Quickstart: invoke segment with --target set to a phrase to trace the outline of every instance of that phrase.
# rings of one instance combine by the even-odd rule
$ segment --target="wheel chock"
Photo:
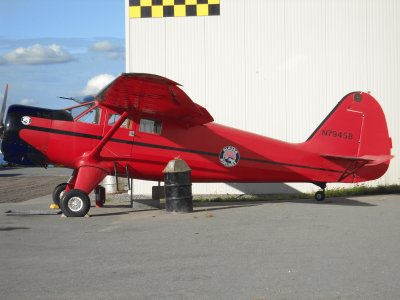
[[[60,209],[59,205],[58,205],[54,203],[53,202],[50,206],[50,209]]]

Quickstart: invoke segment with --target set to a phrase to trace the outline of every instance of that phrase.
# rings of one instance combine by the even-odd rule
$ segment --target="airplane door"
[[[125,158],[128,159],[131,157],[131,151],[133,143],[135,131],[135,123],[130,119],[126,119],[120,127],[114,134],[108,143],[104,147],[101,153],[102,157],[113,158],[117,158],[120,160]],[[109,111],[107,112],[106,117],[103,135],[104,136],[118,120],[120,117],[120,115]]]

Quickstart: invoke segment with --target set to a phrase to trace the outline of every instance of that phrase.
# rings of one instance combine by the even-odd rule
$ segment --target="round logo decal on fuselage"
[[[31,121],[31,118],[28,116],[23,116],[21,119],[21,123],[24,125],[30,125]]]
[[[235,147],[231,146],[225,146],[221,151],[219,157],[221,163],[226,167],[233,167],[237,165],[239,161],[240,157],[240,155],[238,151]]]

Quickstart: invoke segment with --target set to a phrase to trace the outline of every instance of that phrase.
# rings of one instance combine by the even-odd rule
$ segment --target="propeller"
[[[4,95],[1,109],[0,116],[0,138],[2,138],[4,130],[4,117],[5,113],[6,105],[8,90],[8,84],[6,84],[5,94]]]

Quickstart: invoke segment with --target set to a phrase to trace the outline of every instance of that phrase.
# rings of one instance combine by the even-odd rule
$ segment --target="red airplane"
[[[51,164],[63,166],[74,170],[69,181],[54,188],[53,200],[66,216],[79,217],[86,215],[90,208],[89,194],[109,174],[129,172],[132,178],[157,181],[163,181],[163,169],[172,158],[180,157],[191,167],[192,182],[307,182],[315,184],[322,189],[315,194],[316,200],[324,200],[326,183],[337,182],[353,183],[377,179],[387,171],[391,157],[391,143],[384,114],[379,104],[369,93],[353,92],[345,96],[305,142],[293,144],[217,124],[205,108],[195,103],[181,90],[176,82],[157,75],[128,73],[119,76],[99,93],[93,101],[62,110],[55,110],[19,105],[10,105],[4,126],[4,105],[1,114],[0,129],[3,139],[1,147],[5,160],[16,164],[44,166]]]

